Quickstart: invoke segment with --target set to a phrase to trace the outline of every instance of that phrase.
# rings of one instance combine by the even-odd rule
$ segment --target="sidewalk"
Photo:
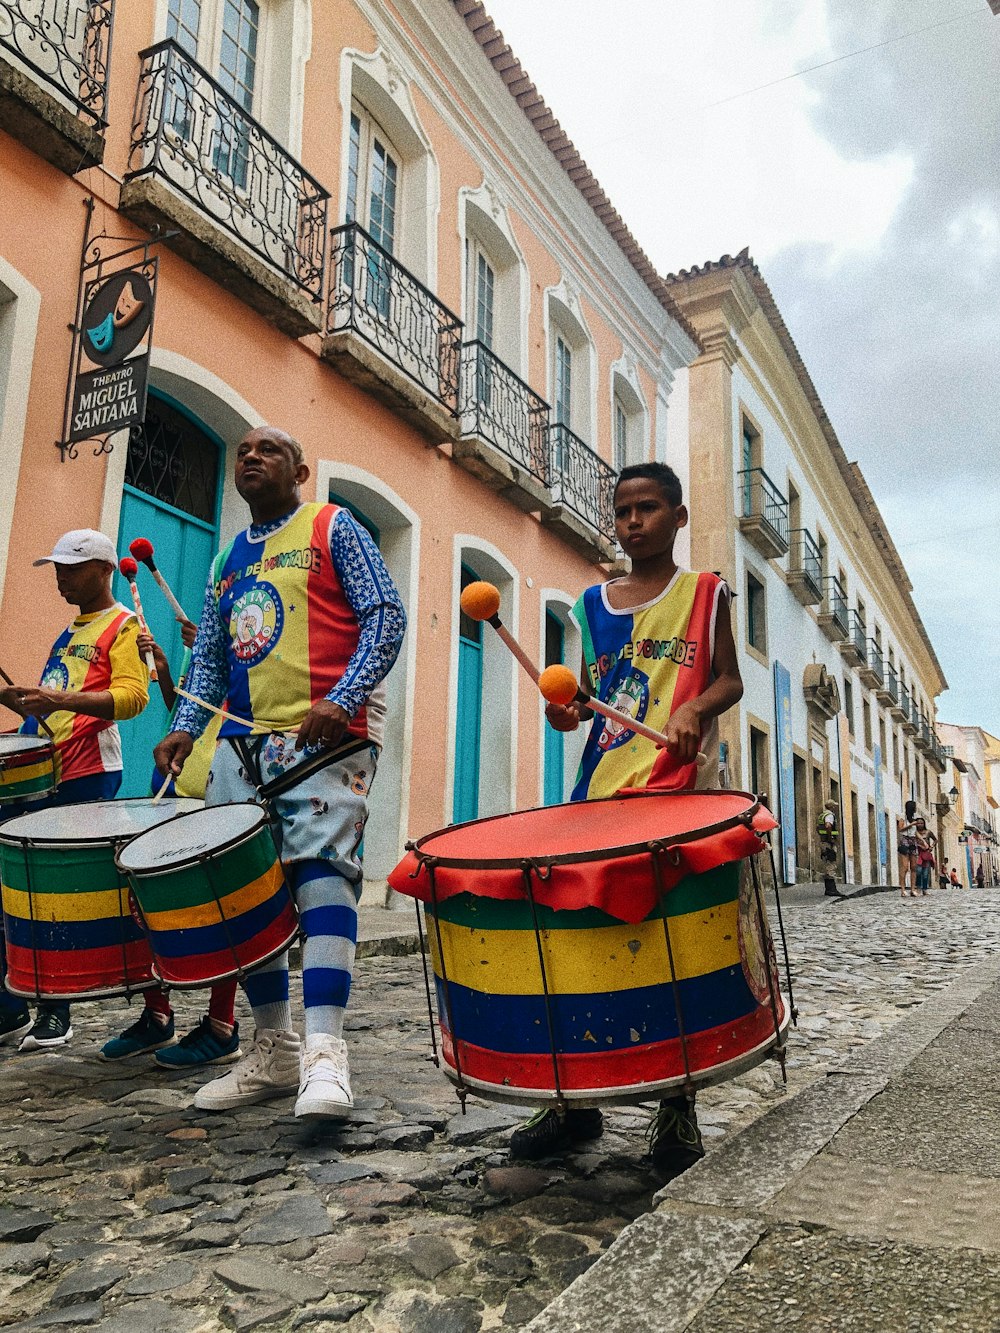
[[[528,1326],[532,1333],[682,1333],[758,1333],[762,1330],[835,1330],[839,1333],[994,1333],[1000,1326],[1000,960],[994,957],[970,970],[896,1026],[881,1046],[868,1045],[817,1082],[764,1115],[654,1197],[655,1209],[627,1228],[606,1253]]]

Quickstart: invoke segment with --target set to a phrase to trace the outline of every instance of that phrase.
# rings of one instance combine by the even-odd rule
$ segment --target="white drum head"
[[[163,871],[190,863],[241,839],[254,832],[267,821],[263,808],[253,803],[236,803],[206,807],[144,832],[122,849],[117,858],[118,864],[125,870],[138,873]]]
[[[29,840],[38,843],[71,845],[112,843],[133,838],[154,826],[181,814],[199,810],[204,802],[189,798],[165,798],[157,803],[150,797],[82,803],[37,811],[18,816],[5,822],[0,829],[0,841],[18,843]]]
[[[43,750],[50,747],[51,743],[48,738],[6,733],[0,735],[0,757],[15,754],[23,754],[38,750]]]

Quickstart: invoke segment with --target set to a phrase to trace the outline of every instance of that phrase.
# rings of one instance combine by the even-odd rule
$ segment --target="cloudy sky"
[[[938,703],[942,720],[980,724],[1000,735],[1000,443],[997,338],[1000,308],[1000,21],[981,0],[655,0],[487,0],[487,9],[659,270],[669,272],[750,247],[785,317],[849,457],[860,462],[910,574],[917,603],[951,687]]]

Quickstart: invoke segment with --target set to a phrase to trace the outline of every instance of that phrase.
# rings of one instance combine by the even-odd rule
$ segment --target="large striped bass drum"
[[[418,840],[389,878],[391,886],[423,903],[433,967],[444,1069],[457,1087],[499,1100],[532,1104],[638,1102],[724,1080],[773,1056],[783,1059],[791,1006],[782,991],[765,906],[761,852],[767,855],[764,835],[776,822],[754,796],[739,791],[691,793],[642,792],[521,812],[449,827]]]

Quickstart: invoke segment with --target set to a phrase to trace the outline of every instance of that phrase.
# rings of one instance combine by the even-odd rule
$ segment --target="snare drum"
[[[126,995],[154,984],[151,954],[146,939],[130,908],[127,881],[115,864],[115,850],[140,832],[183,811],[200,808],[201,802],[189,799],[154,803],[152,798],[90,802],[20,814],[0,827],[0,864],[4,929],[8,964],[7,990],[27,998],[64,1001]]]
[[[137,837],[119,852],[117,863],[128,876],[153,951],[155,976],[169,986],[198,988],[251,971],[285,950],[299,933],[296,912],[264,810],[251,802],[208,807],[179,817]]]
[[[23,800],[40,799],[56,789],[55,763],[55,749],[50,739],[14,734],[0,734],[0,805]]]
[[[779,984],[757,866],[749,860],[763,849],[760,834],[775,823],[751,795],[729,792],[647,793],[523,812],[449,828],[421,839],[388,879],[393,888],[423,900],[427,917],[446,1072],[458,1084],[499,1100],[544,1104],[562,1097],[577,1104],[642,1101],[729,1078],[783,1049],[789,1014]]]

